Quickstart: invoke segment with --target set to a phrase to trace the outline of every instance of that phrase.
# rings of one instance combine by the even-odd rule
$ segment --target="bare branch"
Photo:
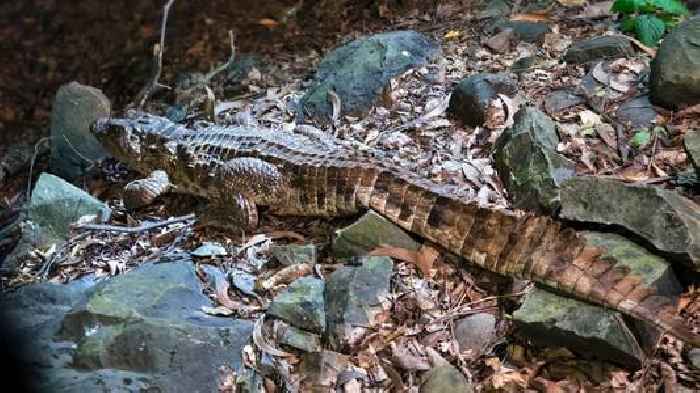
[[[149,223],[134,227],[118,226],[111,225],[89,224],[74,225],[71,229],[82,231],[103,231],[108,232],[131,233],[139,233],[181,222],[187,222],[195,219],[195,214],[190,214],[184,216],[171,218],[166,220],[153,223]]]
[[[159,82],[162,70],[162,56],[164,49],[164,44],[167,21],[170,9],[175,0],[167,0],[169,1],[164,5],[159,44],[154,45],[153,53],[154,69],[154,73],[151,79],[144,88],[140,92],[137,100],[138,104],[138,109],[141,110],[152,93],[159,88],[169,88]]]
[[[232,30],[229,30],[228,32],[230,44],[231,54],[228,61],[224,63],[212,71],[208,73],[205,77],[205,82],[208,84],[214,76],[228,68],[232,64],[234,63],[236,56],[236,51],[235,40],[234,35]]]

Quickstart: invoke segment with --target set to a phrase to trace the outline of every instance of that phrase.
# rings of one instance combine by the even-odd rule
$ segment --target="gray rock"
[[[365,257],[361,266],[355,267],[344,267],[335,271],[327,278],[325,292],[327,335],[327,341],[333,350],[343,350],[352,345],[357,343],[372,326],[376,323],[375,318],[377,314],[382,312],[382,301],[389,293],[389,286],[393,265],[390,257]]]
[[[634,56],[635,52],[630,41],[627,37],[619,35],[608,35],[585,40],[574,43],[567,51],[564,58],[568,63],[581,64],[603,59],[611,59],[623,57],[629,57]]]
[[[321,351],[322,347],[321,346],[320,336],[291,326],[286,326],[280,335],[278,341],[279,344],[287,345],[294,348],[307,352],[316,352]]]
[[[224,256],[228,255],[226,249],[218,243],[210,242],[205,242],[190,253],[192,256],[204,258],[209,257],[217,257]]]
[[[677,27],[669,34],[664,39],[651,66],[650,84],[652,101],[658,105],[676,109],[700,103],[700,16],[695,16],[687,20]]]
[[[646,128],[655,123],[657,113],[650,101],[648,96],[641,96],[627,101],[620,105],[616,113],[616,119],[633,129]]]
[[[545,98],[544,105],[545,110],[551,115],[553,115],[563,110],[585,102],[585,98],[569,90],[556,90],[551,93]]]
[[[1,316],[4,329],[3,333],[7,341],[16,344],[21,362],[32,367],[42,368],[63,367],[72,361],[74,349],[71,344],[66,345],[55,342],[55,336],[59,333],[64,316],[77,304],[86,299],[94,281],[88,277],[65,285],[50,283],[44,283],[32,284],[21,288],[16,291],[4,295],[0,303]]]
[[[373,211],[369,211],[355,223],[336,232],[336,236],[332,246],[333,252],[338,258],[343,258],[366,255],[381,244],[412,250],[418,250],[419,244],[400,228],[387,220]]]
[[[517,335],[538,345],[552,347],[564,346],[583,356],[596,358],[635,368],[639,367],[645,356],[643,351],[631,331],[626,325],[620,313],[606,308],[591,305],[577,300],[556,295],[536,287],[526,295],[520,308],[512,313]]]
[[[383,33],[361,38],[335,49],[325,56],[318,68],[313,86],[308,91],[300,102],[299,116],[309,115],[322,122],[328,122],[332,113],[332,108],[328,94],[332,89],[341,99],[341,114],[360,114],[366,112],[378,100],[384,87],[388,84],[389,80],[411,68],[426,64],[440,54],[440,46],[423,34],[413,31],[397,31]]]
[[[300,245],[291,244],[287,245],[273,245],[270,249],[271,254],[281,265],[288,266],[296,264],[302,264],[304,263],[315,264],[317,260],[317,247],[312,244]]]
[[[471,383],[469,383],[462,373],[453,366],[449,364],[443,364],[435,367],[426,373],[424,382],[421,386],[420,391],[422,393],[454,393],[458,392],[463,393],[471,393],[475,391]]]
[[[41,393],[64,393],[87,392],[132,393],[141,393],[145,392],[154,393],[166,392],[165,386],[157,381],[154,377],[147,374],[118,370],[108,369],[89,371],[83,371],[68,369],[49,369],[42,376],[38,382],[36,392]]]
[[[697,173],[700,173],[700,130],[688,130],[684,137],[684,147],[690,161],[693,165]]]
[[[73,180],[84,174],[86,168],[90,166],[81,156],[94,161],[104,158],[106,154],[102,147],[90,132],[90,125],[99,118],[108,117],[111,112],[111,104],[104,94],[98,89],[72,82],[59,88],[54,103],[51,116],[51,128],[52,148],[50,166],[53,172],[66,179]]]
[[[496,319],[492,314],[486,313],[479,313],[468,316],[457,321],[454,334],[456,339],[459,344],[460,352],[470,351],[472,358],[476,358],[494,338],[496,329]]]
[[[491,74],[485,73],[470,76],[462,80],[455,88],[451,96],[448,108],[448,112],[454,117],[473,127],[482,126],[486,119],[486,114],[490,104],[493,99],[497,98],[498,94],[502,94],[511,96],[517,94],[517,82],[505,74],[501,73],[497,74]]]
[[[108,218],[110,210],[105,204],[80,189],[53,175],[42,172],[33,190],[28,210],[28,218],[40,227],[48,238],[58,241],[67,239],[70,229],[70,225],[77,221],[83,215],[99,215],[104,218]]]
[[[700,348],[693,348],[688,351],[688,359],[690,360],[690,364],[696,369],[700,369]]]
[[[301,391],[310,392],[328,392],[335,391],[334,387],[336,386],[338,376],[350,363],[350,359],[348,356],[335,352],[325,350],[318,352],[307,352],[302,357],[300,368],[300,373],[305,376],[305,380],[306,386],[303,386]]]
[[[479,3],[485,7],[479,12],[479,18],[495,18],[508,16],[511,12],[512,8],[512,4],[506,0],[493,0],[491,1]]]
[[[495,26],[496,31],[502,31],[506,29],[512,29],[516,38],[522,41],[530,43],[542,43],[547,33],[551,32],[551,29],[548,25],[541,23],[522,21],[513,21],[505,19],[496,23]]]
[[[557,153],[555,149],[559,141],[554,122],[546,115],[537,109],[527,107],[522,109],[515,114],[513,126],[503,132],[496,142],[494,154],[496,169],[511,197],[514,207],[532,210],[538,212],[552,212],[557,210],[559,206],[559,188],[562,182],[575,174],[574,164],[563,156]]]
[[[693,202],[680,196],[675,192],[651,186],[630,185],[611,179],[606,179],[589,176],[579,176],[570,179],[562,184],[560,192],[561,196],[561,218],[610,225],[619,225],[635,233],[648,241],[659,250],[678,255],[673,261],[682,261],[695,270],[700,271],[700,208]]]
[[[294,281],[283,291],[274,298],[267,312],[268,315],[276,317],[296,327],[316,333],[323,333],[326,329],[326,317],[325,312],[326,308],[324,298],[324,281],[311,277],[303,277]]]
[[[203,294],[201,285],[195,274],[193,263],[183,256],[183,260],[169,263],[144,265],[135,270],[96,285],[86,300],[75,307],[63,320],[60,337],[78,342],[73,364],[77,367],[90,370],[110,368],[150,374],[157,378],[167,392],[216,391],[219,366],[227,365],[235,369],[239,367],[241,349],[251,336],[252,326],[251,322],[209,316],[202,311],[202,307],[211,305],[209,299]]]

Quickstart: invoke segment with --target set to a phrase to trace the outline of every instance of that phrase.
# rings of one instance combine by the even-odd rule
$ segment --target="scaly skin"
[[[167,172],[178,191],[200,195],[221,206],[245,207],[244,211],[267,205],[273,214],[330,217],[352,214],[369,207],[403,228],[435,243],[475,264],[499,274],[531,280],[586,301],[612,308],[655,325],[694,346],[700,346],[700,338],[676,314],[676,299],[659,293],[610,255],[604,255],[606,250],[588,243],[584,236],[549,217],[532,215],[524,212],[484,206],[457,196],[455,190],[422,178],[376,156],[379,152],[354,150],[327,139],[261,129],[227,128],[210,125],[192,130],[155,116],[131,113],[124,119],[101,120],[94,127],[94,133],[115,157],[145,174],[157,169]]]

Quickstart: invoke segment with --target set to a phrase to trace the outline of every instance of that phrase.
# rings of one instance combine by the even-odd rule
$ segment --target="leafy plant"
[[[635,34],[639,41],[648,46],[656,46],[665,33],[677,25],[689,12],[685,5],[679,0],[616,0],[612,6],[611,11],[623,15],[621,27],[624,32]]]

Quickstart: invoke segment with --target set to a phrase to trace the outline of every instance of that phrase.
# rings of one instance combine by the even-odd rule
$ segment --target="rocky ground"
[[[26,365],[40,391],[113,391],[222,392],[329,391],[357,392],[538,391],[694,391],[700,388],[700,351],[620,313],[561,296],[526,282],[494,275],[406,233],[373,212],[351,219],[332,220],[278,218],[264,214],[256,233],[234,233],[208,228],[191,215],[192,198],[167,194],[150,205],[129,210],[121,193],[125,184],[139,176],[108,157],[88,133],[89,123],[124,107],[120,101],[84,84],[70,83],[57,90],[50,119],[51,146],[17,143],[2,160],[3,211],[0,215],[0,249],[6,252],[2,267],[4,321],[14,321],[7,338],[21,345],[19,364]],[[438,9],[395,15],[383,9],[390,33],[348,35],[321,51],[300,51],[282,60],[262,54],[241,55],[220,73],[183,72],[169,80],[175,91],[154,96],[148,109],[182,123],[213,115],[217,122],[332,136],[354,146],[382,149],[387,159],[454,188],[462,196],[490,206],[524,209],[557,216],[583,232],[589,242],[600,245],[662,294],[679,298],[678,312],[698,328],[699,297],[696,290],[700,260],[700,210],[697,204],[700,149],[698,16],[673,31],[656,51],[619,33],[608,2],[580,6],[529,4],[514,8],[495,0],[481,5],[444,2]],[[213,109],[207,106],[205,83],[218,99]]]

